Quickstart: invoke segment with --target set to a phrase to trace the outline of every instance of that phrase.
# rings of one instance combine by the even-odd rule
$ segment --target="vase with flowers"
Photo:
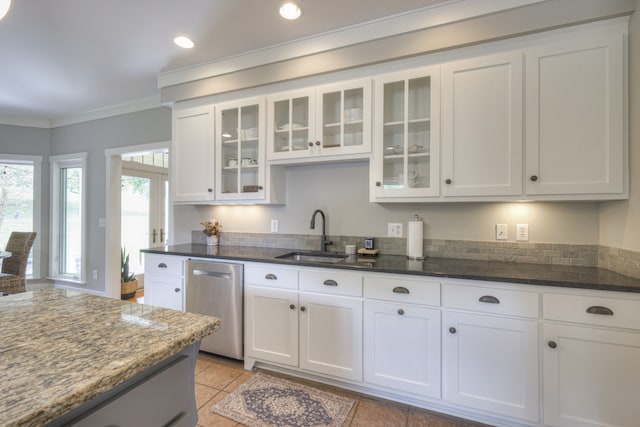
[[[221,232],[222,224],[218,220],[212,219],[211,220],[199,223],[204,227],[203,232],[207,238],[207,245],[211,246],[215,246],[219,244],[219,240]]]

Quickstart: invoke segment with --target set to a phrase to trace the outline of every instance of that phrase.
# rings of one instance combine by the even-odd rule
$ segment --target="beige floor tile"
[[[228,396],[228,393],[224,392],[220,392],[214,397],[205,403],[202,407],[198,409],[198,426],[203,427],[234,427],[238,424],[236,422],[211,412],[210,409],[214,404]]]
[[[488,427],[486,425],[448,415],[413,407],[409,407],[409,411],[407,427]]]
[[[243,384],[252,377],[255,373],[253,372],[247,371],[242,371],[244,372],[234,380],[228,385],[223,389],[228,393],[230,393],[236,390],[239,386]]]
[[[195,383],[195,389],[196,407],[199,409],[206,403],[214,397],[220,392],[219,390],[209,387],[205,385]]]
[[[350,424],[351,427],[403,427],[407,425],[408,410],[406,406],[397,404],[371,400],[363,397],[359,402],[354,416]]]
[[[217,364],[213,364],[195,375],[195,379],[196,383],[221,390],[222,390],[233,382],[237,378],[242,375],[244,371],[241,369]]]

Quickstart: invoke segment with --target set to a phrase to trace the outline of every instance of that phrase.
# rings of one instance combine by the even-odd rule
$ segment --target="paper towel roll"
[[[407,257],[411,259],[423,259],[423,222],[419,220],[408,221],[407,238]]]

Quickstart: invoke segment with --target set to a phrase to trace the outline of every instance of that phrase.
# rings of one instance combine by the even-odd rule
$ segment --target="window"
[[[40,235],[40,219],[41,211],[40,206],[41,156],[10,155],[0,154],[0,249],[5,247],[12,231],[34,231]],[[28,278],[40,277],[40,239],[37,238],[32,248],[27,267],[27,274]]]
[[[51,275],[53,279],[82,283],[86,283],[85,254],[85,199],[86,179],[85,175],[86,153],[59,156],[53,156],[49,159],[51,163],[52,185],[51,195],[52,205],[51,210],[52,224],[51,247]]]

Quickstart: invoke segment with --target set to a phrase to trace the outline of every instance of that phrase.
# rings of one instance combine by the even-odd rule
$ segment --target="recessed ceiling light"
[[[11,4],[11,0],[0,0],[0,20],[4,18],[4,17],[7,13],[9,9]]]
[[[181,48],[190,49],[194,47],[194,42],[189,38],[185,36],[178,36],[174,38],[174,43]]]
[[[290,1],[283,3],[279,10],[280,15],[284,18],[289,20],[293,20],[298,19],[301,15],[301,10],[298,5],[294,2]]]

